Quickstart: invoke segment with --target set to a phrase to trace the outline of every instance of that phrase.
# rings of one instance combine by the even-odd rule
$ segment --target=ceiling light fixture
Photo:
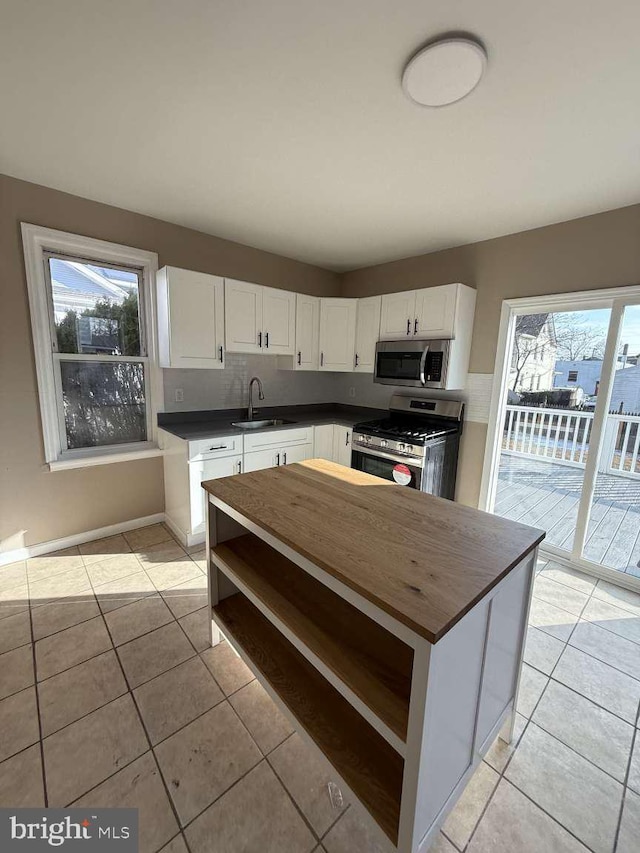
[[[475,89],[483,75],[487,61],[486,51],[480,43],[468,37],[444,38],[431,43],[416,53],[410,60],[404,70],[402,78],[402,87],[408,97],[417,104],[432,107],[439,107],[454,103],[462,99]]]

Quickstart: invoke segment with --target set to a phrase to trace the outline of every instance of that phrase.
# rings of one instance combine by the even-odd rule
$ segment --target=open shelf
[[[297,638],[297,643],[311,652],[380,720],[402,741],[406,741],[413,655],[412,649],[255,535],[248,533],[212,548],[213,561],[233,582],[237,580]]]
[[[251,664],[263,677],[307,734],[313,740],[392,841],[397,844],[404,760],[257,609],[244,595],[238,593],[223,600],[213,608],[214,617],[222,630],[243,653]]]

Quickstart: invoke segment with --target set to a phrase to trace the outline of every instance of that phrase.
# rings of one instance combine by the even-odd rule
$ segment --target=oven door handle
[[[361,453],[365,456],[372,456],[384,459],[399,464],[405,464],[409,467],[412,466],[419,469],[423,468],[423,456],[402,456],[376,449],[352,441],[352,448],[357,453]]]
[[[420,363],[420,381],[423,386],[426,384],[425,372],[426,366],[426,361],[429,351],[429,346],[430,345],[426,344],[421,356]]]

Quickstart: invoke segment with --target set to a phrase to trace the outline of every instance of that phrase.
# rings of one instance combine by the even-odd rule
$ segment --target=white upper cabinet
[[[380,339],[398,339],[404,337],[413,336],[415,317],[416,291],[406,291],[397,293],[382,295],[380,331]]]
[[[357,299],[331,298],[320,298],[320,331],[319,335],[320,357],[319,370],[347,372],[353,371],[354,367]]]
[[[293,355],[295,346],[296,296],[295,292],[266,287],[262,287],[263,302],[262,319],[262,338],[263,352],[267,354],[282,355]]]
[[[413,329],[414,335],[435,338],[440,337],[449,338],[454,336],[454,329],[457,293],[459,285],[454,284],[416,290],[415,316]]]
[[[226,345],[228,352],[256,353],[262,352],[262,310],[263,306],[262,291],[262,286],[247,282],[229,279],[225,279],[225,323]]]
[[[296,340],[294,366],[298,370],[317,370],[319,365],[319,332],[320,298],[308,295],[297,294],[296,301],[296,327],[295,336]]]
[[[370,297],[358,299],[357,310],[354,367],[356,372],[364,372],[373,373],[375,360],[375,347],[379,336],[381,308],[381,296]]]
[[[472,321],[475,304],[475,290],[462,284],[456,283],[392,294],[382,295],[380,339],[384,340],[419,337],[427,339],[450,338],[458,338],[463,331],[467,334],[469,313]]]
[[[280,355],[293,354],[295,345],[295,315],[296,293],[231,279],[225,279],[225,310],[226,344],[228,352],[257,353]]]
[[[165,368],[224,368],[224,281],[221,277],[172,267],[163,267],[157,274],[159,364]]]

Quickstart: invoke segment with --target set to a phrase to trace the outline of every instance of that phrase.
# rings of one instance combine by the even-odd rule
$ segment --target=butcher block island
[[[410,489],[322,460],[310,461],[202,483],[208,500],[207,525],[208,580],[214,645],[224,635],[298,729],[325,755],[346,791],[367,810],[400,853],[425,852],[479,762],[498,734],[510,740],[537,549],[544,532]]]

